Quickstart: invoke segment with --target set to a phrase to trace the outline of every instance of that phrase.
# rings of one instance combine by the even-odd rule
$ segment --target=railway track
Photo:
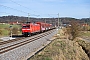
[[[36,40],[46,36],[53,32],[53,30],[50,30],[50,31],[43,33],[41,33],[41,34],[30,37],[25,38],[25,37],[13,40],[6,41],[4,42],[0,42],[0,54],[7,52],[11,50],[19,47],[29,43]]]

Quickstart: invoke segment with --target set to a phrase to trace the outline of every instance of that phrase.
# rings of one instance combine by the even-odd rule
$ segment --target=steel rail
[[[26,40],[12,45],[5,47],[0,49],[0,54],[4,53],[16,48],[24,45],[31,42],[41,38],[48,35],[54,31],[50,31],[45,33],[44,33],[40,35]]]

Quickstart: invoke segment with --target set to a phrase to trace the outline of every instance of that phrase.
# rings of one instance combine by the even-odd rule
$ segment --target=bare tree
[[[70,25],[68,25],[66,29],[66,33],[67,33],[69,37],[68,38],[72,40],[73,40],[77,37],[80,36],[80,31],[81,29],[79,23],[76,21],[72,21],[71,20]]]

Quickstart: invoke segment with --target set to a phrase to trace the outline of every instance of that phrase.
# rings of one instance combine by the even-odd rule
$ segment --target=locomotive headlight
[[[25,30],[29,30],[31,29],[27,29]]]
[[[27,29],[23,29],[21,30],[25,30]]]
[[[31,30],[29,29],[21,29],[24,30]]]

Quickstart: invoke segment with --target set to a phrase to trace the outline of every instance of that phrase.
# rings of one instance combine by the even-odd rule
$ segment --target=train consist
[[[22,24],[22,34],[25,36],[31,36],[33,34],[43,32],[48,30],[53,29],[52,24],[40,22],[35,22],[37,23],[32,23]]]

